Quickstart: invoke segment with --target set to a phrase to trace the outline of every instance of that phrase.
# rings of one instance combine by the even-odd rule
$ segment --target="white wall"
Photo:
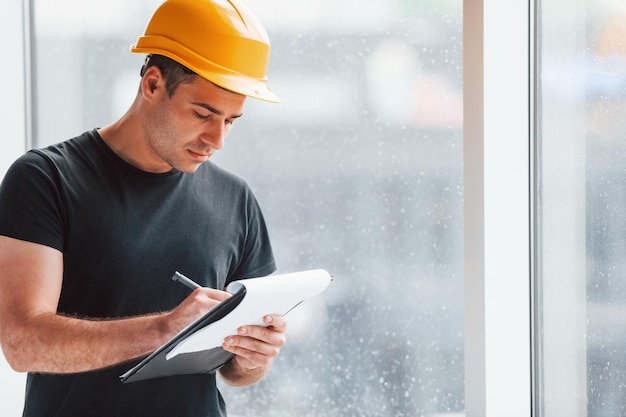
[[[24,72],[22,0],[1,0],[0,5],[0,37],[3,41],[3,61],[10,64],[0,66],[0,77],[3,81],[3,92],[0,96],[0,115],[3,129],[0,138],[0,177],[3,177],[11,162],[24,152],[26,147],[25,114],[25,93]],[[25,375],[13,372],[0,354],[0,415],[9,417],[21,415],[23,404],[25,381]]]

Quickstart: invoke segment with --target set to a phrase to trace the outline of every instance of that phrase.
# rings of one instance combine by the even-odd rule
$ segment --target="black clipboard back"
[[[213,373],[232,358],[233,354],[221,348],[216,348],[195,352],[180,354],[168,360],[166,356],[177,344],[200,329],[228,315],[243,299],[246,293],[246,289],[243,285],[230,297],[219,304],[185,328],[175,336],[140,362],[119,377],[123,383],[127,383],[166,376],[188,374]]]

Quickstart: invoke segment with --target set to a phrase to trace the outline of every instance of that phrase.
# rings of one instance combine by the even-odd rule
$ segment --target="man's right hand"
[[[194,290],[181,304],[171,311],[166,314],[164,322],[168,327],[168,333],[171,333],[167,340],[177,333],[193,321],[223,301],[231,297],[230,293],[224,291],[203,287]]]

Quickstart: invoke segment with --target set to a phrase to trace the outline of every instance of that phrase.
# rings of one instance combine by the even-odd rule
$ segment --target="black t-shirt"
[[[275,269],[268,233],[259,207],[251,191],[244,181],[210,162],[203,163],[193,175],[176,171],[161,174],[146,173],[123,161],[105,144],[95,130],[45,149],[29,151],[11,166],[0,187],[0,234],[53,247],[63,252],[64,264],[63,282],[58,309],[58,313],[87,318],[117,318],[168,310],[179,304],[189,293],[189,289],[170,278],[178,270],[204,286],[221,289],[231,280],[268,275]],[[225,405],[215,385],[215,374],[175,376],[121,385],[118,376],[137,362],[131,362],[103,370],[67,375],[28,374],[25,416],[93,417],[140,416],[225,416]]]

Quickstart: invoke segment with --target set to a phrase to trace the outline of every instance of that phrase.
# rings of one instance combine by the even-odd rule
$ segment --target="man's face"
[[[225,90],[200,77],[196,77],[192,82],[179,84],[172,97],[168,96],[162,82],[160,90],[148,105],[145,129],[146,141],[154,167],[149,170],[155,172],[167,172],[173,168],[185,172],[193,172],[214,153],[224,145],[224,140],[235,120],[242,115],[245,100],[245,96]]]

